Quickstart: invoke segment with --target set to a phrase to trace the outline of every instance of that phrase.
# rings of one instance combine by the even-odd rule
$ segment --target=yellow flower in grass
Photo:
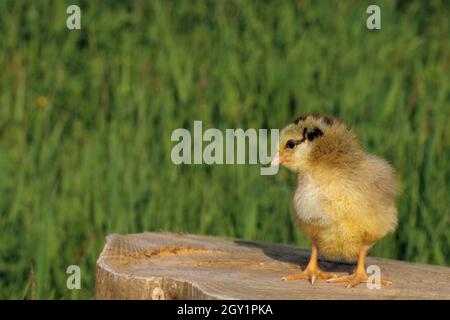
[[[41,108],[45,108],[48,104],[49,103],[48,99],[44,96],[39,96],[34,102],[35,105]]]

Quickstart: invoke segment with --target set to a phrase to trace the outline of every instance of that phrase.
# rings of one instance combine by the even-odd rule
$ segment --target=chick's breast
[[[298,184],[294,197],[294,222],[306,236],[316,243],[321,253],[330,258],[352,260],[357,258],[361,245],[371,245],[388,233],[394,231],[397,223],[397,211],[395,207],[395,196],[398,188],[392,170],[388,164],[382,160],[373,156],[368,156],[363,163],[349,171],[330,172],[325,170],[314,173],[305,173],[299,174]]]

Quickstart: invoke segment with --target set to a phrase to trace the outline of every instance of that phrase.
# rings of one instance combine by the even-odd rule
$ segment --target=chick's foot
[[[335,274],[321,271],[319,268],[306,268],[302,273],[285,276],[281,278],[283,281],[300,280],[308,280],[312,285],[318,279],[322,280],[326,280],[338,277]]]
[[[346,289],[347,288],[352,288],[362,283],[366,283],[368,282],[368,278],[366,273],[355,272],[355,273],[330,279],[327,280],[327,282],[334,283],[340,283],[344,282],[347,283]],[[389,280],[385,279],[380,279],[380,284],[386,286],[391,284],[393,283]]]

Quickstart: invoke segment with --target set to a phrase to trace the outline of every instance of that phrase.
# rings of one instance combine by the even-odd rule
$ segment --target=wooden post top
[[[319,280],[313,285],[306,281],[281,281],[282,276],[297,273],[304,269],[309,259],[309,250],[286,245],[223,238],[167,233],[145,233],[141,234],[120,235],[114,234],[107,237],[106,244],[97,262],[96,279],[96,299],[103,299],[450,299],[450,268],[385,259],[368,257],[365,266],[375,265],[380,267],[382,276],[393,281],[392,285],[378,289],[369,289],[364,283],[352,289],[346,289],[344,283],[328,283]],[[354,264],[333,262],[318,258],[322,269],[340,274],[349,273],[354,269]]]

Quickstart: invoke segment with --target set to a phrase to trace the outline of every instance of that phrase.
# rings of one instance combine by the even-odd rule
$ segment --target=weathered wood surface
[[[167,233],[144,233],[140,234],[120,235],[114,234],[107,237],[107,242],[97,262],[96,281],[96,299],[103,299],[450,299],[450,268],[368,257],[367,264],[380,266],[383,277],[392,279],[393,285],[379,289],[369,289],[363,284],[351,289],[346,289],[343,283],[327,283],[319,280],[313,285],[306,281],[285,282],[279,279],[284,275],[296,273],[305,267],[309,258],[309,250],[291,246],[239,240]],[[327,261],[320,258],[319,263],[323,269],[339,274],[352,271],[354,265]]]

